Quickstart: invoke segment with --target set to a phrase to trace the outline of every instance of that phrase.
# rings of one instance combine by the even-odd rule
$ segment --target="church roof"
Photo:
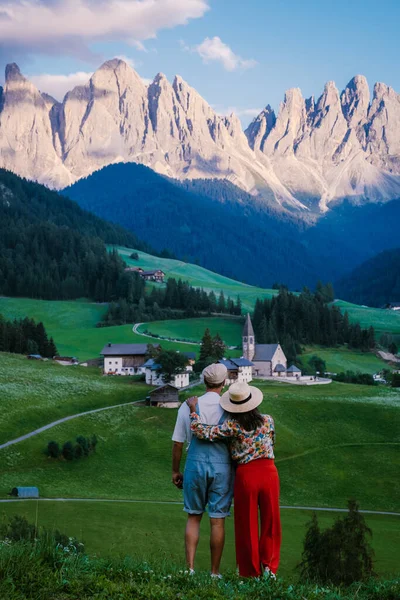
[[[275,372],[286,372],[286,369],[282,364],[278,363],[275,368],[274,371]]]
[[[243,336],[246,337],[250,336],[254,336],[254,331],[250,316],[249,312],[246,317],[245,324],[243,330]]]
[[[255,349],[255,355],[252,360],[255,361],[271,361],[278,347],[278,344],[256,344]]]

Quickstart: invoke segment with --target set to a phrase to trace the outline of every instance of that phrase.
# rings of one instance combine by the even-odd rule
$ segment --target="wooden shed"
[[[151,391],[149,395],[146,399],[146,404],[149,406],[154,406],[164,408],[176,408],[180,406],[179,397],[179,390],[174,386],[170,384],[166,384]]]

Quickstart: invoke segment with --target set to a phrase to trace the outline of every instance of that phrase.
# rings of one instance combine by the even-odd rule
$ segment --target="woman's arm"
[[[192,432],[197,438],[211,441],[215,441],[227,438],[235,437],[238,433],[238,427],[231,421],[226,421],[221,425],[212,426],[203,424],[196,412],[191,412],[190,416],[191,428]]]

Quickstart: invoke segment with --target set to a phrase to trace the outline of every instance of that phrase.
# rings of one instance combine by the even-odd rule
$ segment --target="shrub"
[[[139,258],[139,256],[137,252],[132,252],[130,256],[130,258],[134,260],[138,260]]]
[[[324,374],[326,370],[326,363],[322,358],[317,355],[313,355],[308,361],[308,364],[313,374],[319,373],[320,374]]]
[[[62,450],[62,456],[67,460],[73,460],[74,456],[74,448],[72,442],[68,441],[64,443]]]
[[[366,524],[363,516],[359,512],[356,500],[349,500],[348,505],[349,511],[345,517],[337,519],[332,527],[322,532],[320,530],[315,512],[306,532],[301,562],[299,566],[302,580],[323,583],[332,583],[336,585],[349,585],[356,581],[364,581],[374,576],[373,567],[373,551],[367,538],[372,536],[372,532]]]
[[[50,441],[47,446],[47,451],[46,449],[47,456],[48,456],[55,459],[59,458],[61,454],[61,450],[58,443],[55,441]]]
[[[392,376],[392,387],[395,388],[400,388],[400,373],[393,373]]]
[[[372,375],[367,373],[363,373],[357,372],[357,373],[350,371],[346,371],[345,373],[343,372],[337,374],[332,377],[335,381],[354,384],[369,385],[376,385]]]

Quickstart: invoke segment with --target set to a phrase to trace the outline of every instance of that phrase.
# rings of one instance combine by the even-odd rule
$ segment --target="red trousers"
[[[234,491],[234,509],[236,557],[240,575],[244,577],[258,577],[267,566],[275,574],[278,568],[280,556],[281,534],[279,499],[279,480],[278,473],[273,460],[269,459],[257,459],[237,467]],[[259,511],[261,519],[261,528],[259,528]]]

